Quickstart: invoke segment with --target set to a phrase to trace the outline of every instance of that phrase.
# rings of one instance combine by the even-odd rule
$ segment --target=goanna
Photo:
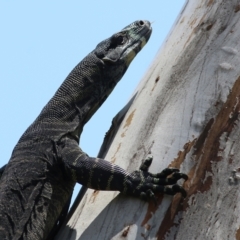
[[[80,62],[71,72],[37,118],[24,133],[15,147],[10,160],[3,172],[0,183],[0,239],[12,239],[16,240],[25,239],[46,239],[53,228],[58,222],[63,210],[70,198],[75,184],[79,183],[89,188],[103,190],[119,191],[125,194],[147,199],[154,198],[154,193],[161,192],[173,195],[180,191],[185,196],[185,190],[175,183],[181,178],[188,179],[185,174],[179,173],[177,169],[168,168],[157,174],[148,173],[148,168],[151,163],[151,159],[146,160],[139,170],[129,173],[120,167],[102,159],[90,157],[79,148],[79,139],[85,124],[102,104],[122,77],[133,59],[147,42],[152,32],[151,25],[148,21],[136,21],[97,45],[95,49]]]

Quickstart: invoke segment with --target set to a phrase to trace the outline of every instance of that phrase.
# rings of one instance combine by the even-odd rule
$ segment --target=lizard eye
[[[120,36],[117,37],[117,44],[120,45],[124,44],[125,42],[125,41],[124,37],[120,35]]]
[[[123,35],[122,34],[120,35],[114,35],[111,40],[111,43],[109,47],[110,49],[112,48],[116,48],[118,46],[122,45],[126,42],[127,38]]]
[[[117,42],[118,44],[122,44],[123,42],[123,36],[118,36],[117,38]]]

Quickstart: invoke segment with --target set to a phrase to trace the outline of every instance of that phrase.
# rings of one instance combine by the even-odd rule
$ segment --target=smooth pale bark
[[[189,180],[183,184],[188,193],[187,199],[182,199],[179,193],[173,197],[159,194],[158,199],[158,205],[127,197],[115,192],[101,192],[88,190],[77,210],[68,223],[67,227],[63,228],[58,239],[169,239],[240,239],[240,198],[239,194],[240,182],[240,130],[238,121],[240,109],[240,1],[232,0],[188,0],[175,25],[146,75],[137,87],[135,99],[122,122],[107,154],[106,159],[119,165],[130,172],[138,168],[142,161],[151,152],[154,158],[150,171],[156,173],[169,166],[177,167],[189,175]]]

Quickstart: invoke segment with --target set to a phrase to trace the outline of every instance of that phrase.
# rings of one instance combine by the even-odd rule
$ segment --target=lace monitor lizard
[[[49,239],[50,232],[60,224],[67,211],[74,186],[77,182],[91,189],[119,191],[125,194],[147,199],[155,199],[154,193],[158,192],[173,195],[179,192],[185,197],[186,191],[176,183],[180,178],[187,179],[187,175],[180,173],[178,169],[168,168],[157,174],[147,172],[152,160],[148,158],[139,169],[130,173],[118,166],[99,158],[90,157],[79,148],[79,139],[85,124],[102,104],[125,73],[130,63],[147,42],[150,37],[152,30],[150,22],[141,20],[134,22],[109,38],[99,43],[94,50],[83,59],[70,73],[52,98],[43,109],[40,114],[21,137],[14,149],[10,161],[0,171],[1,178],[0,185],[0,239],[18,240],[23,239]]]

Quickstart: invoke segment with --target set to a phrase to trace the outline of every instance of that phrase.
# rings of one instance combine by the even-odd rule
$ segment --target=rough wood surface
[[[117,133],[107,154],[106,159],[119,165],[125,169],[132,170],[137,169],[150,151],[154,158],[150,171],[157,172],[168,166],[178,167],[189,175],[189,179],[184,185],[188,192],[188,197],[183,201],[178,194],[174,198],[160,195],[158,199],[158,206],[135,199],[123,196],[116,192],[100,192],[88,190],[77,210],[66,226],[59,235],[59,239],[163,239],[167,240],[178,239],[240,239],[240,220],[239,216],[240,206],[239,186],[240,164],[240,130],[239,126],[240,98],[240,0],[188,0],[165,43],[160,50],[152,65],[136,90],[136,96]]]

